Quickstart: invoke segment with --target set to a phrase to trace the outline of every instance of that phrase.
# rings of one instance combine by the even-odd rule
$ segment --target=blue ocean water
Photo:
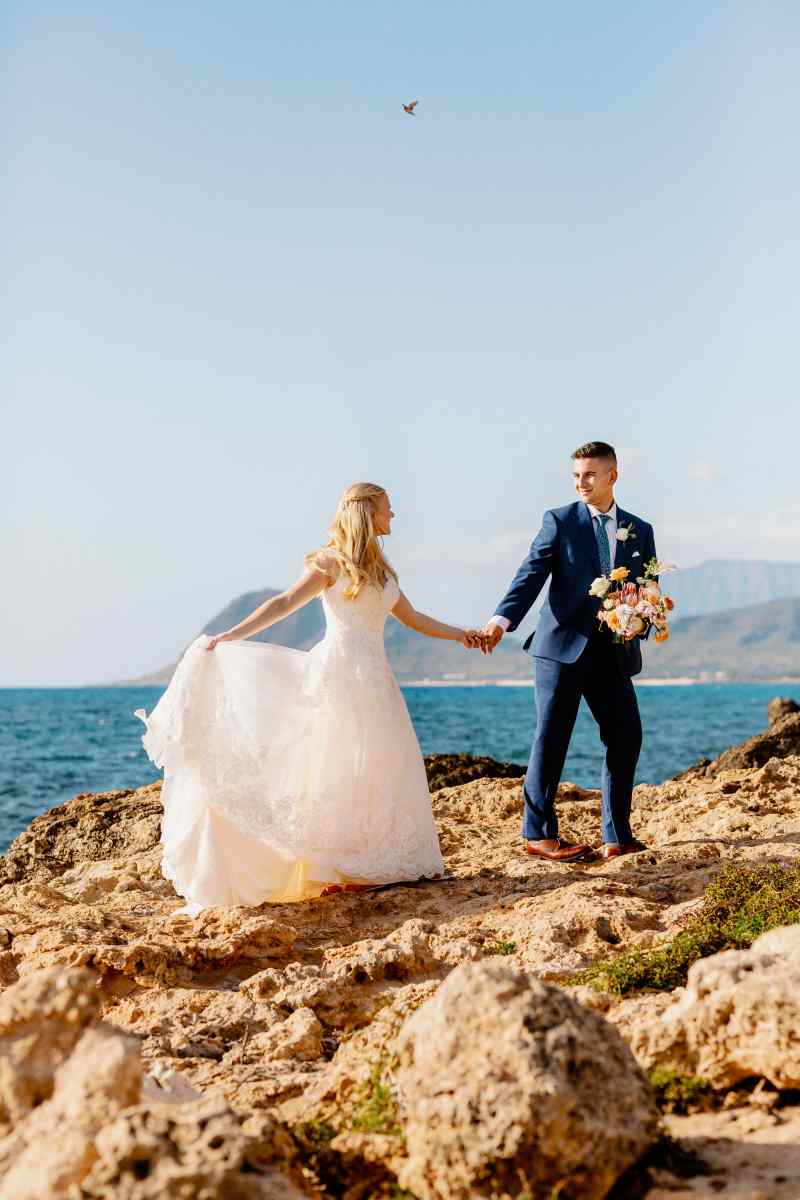
[[[80,793],[139,787],[159,776],[140,744],[145,725],[132,713],[138,706],[150,713],[164,689],[152,688],[110,688],[0,689],[0,851],[41,812]],[[765,728],[767,703],[778,693],[800,701],[800,684],[700,684],[689,686],[648,686],[637,689],[645,733],[637,781],[658,783],[704,756],[710,757]],[[408,687],[403,690],[424,753],[463,753],[487,755],[506,761],[526,763],[535,724],[535,691],[526,687]],[[602,754],[595,723],[582,705],[563,778],[591,788],[599,784]]]

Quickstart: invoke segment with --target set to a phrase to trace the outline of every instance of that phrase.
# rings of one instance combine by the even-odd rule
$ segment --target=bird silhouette
[[[402,104],[403,109],[407,114],[411,115],[415,115],[414,110],[419,101],[415,100],[407,104]]]

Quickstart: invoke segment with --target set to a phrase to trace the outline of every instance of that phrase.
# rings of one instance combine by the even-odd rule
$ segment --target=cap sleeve
[[[326,574],[331,581],[335,581],[339,572],[339,564],[337,559],[331,551],[321,550],[314,555],[313,564],[316,568]]]

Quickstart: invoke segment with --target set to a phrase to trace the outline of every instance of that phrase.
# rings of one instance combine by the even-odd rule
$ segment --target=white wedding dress
[[[421,751],[408,712],[384,649],[384,624],[401,591],[391,576],[383,588],[367,587],[352,601],[344,597],[344,575],[321,594],[327,629],[324,639],[309,652],[245,640],[220,643],[210,652],[208,635],[199,635],[184,652],[165,691],[148,717],[141,707],[133,713],[148,726],[141,743],[156,766],[163,767],[162,873],[188,902],[182,911],[193,914],[205,907],[293,901],[316,896],[329,884],[350,882],[374,884],[430,877],[444,870]]]

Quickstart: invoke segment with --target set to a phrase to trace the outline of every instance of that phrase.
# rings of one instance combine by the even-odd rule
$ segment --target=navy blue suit
[[[545,512],[542,527],[495,613],[509,619],[511,632],[519,626],[549,578],[550,586],[535,632],[523,646],[534,659],[537,714],[537,728],[524,785],[523,837],[536,840],[556,837],[558,829],[554,801],[582,696],[598,724],[606,751],[602,776],[602,833],[604,842],[626,843],[632,840],[629,817],[635,770],[641,747],[642,729],[632,677],[643,669],[639,638],[624,644],[615,643],[609,631],[600,627],[597,616],[602,601],[588,595],[591,582],[602,573],[592,517],[586,504],[581,501]],[[617,529],[633,525],[630,538],[616,543],[614,567],[627,566],[634,580],[656,552],[652,526],[617,506]]]

